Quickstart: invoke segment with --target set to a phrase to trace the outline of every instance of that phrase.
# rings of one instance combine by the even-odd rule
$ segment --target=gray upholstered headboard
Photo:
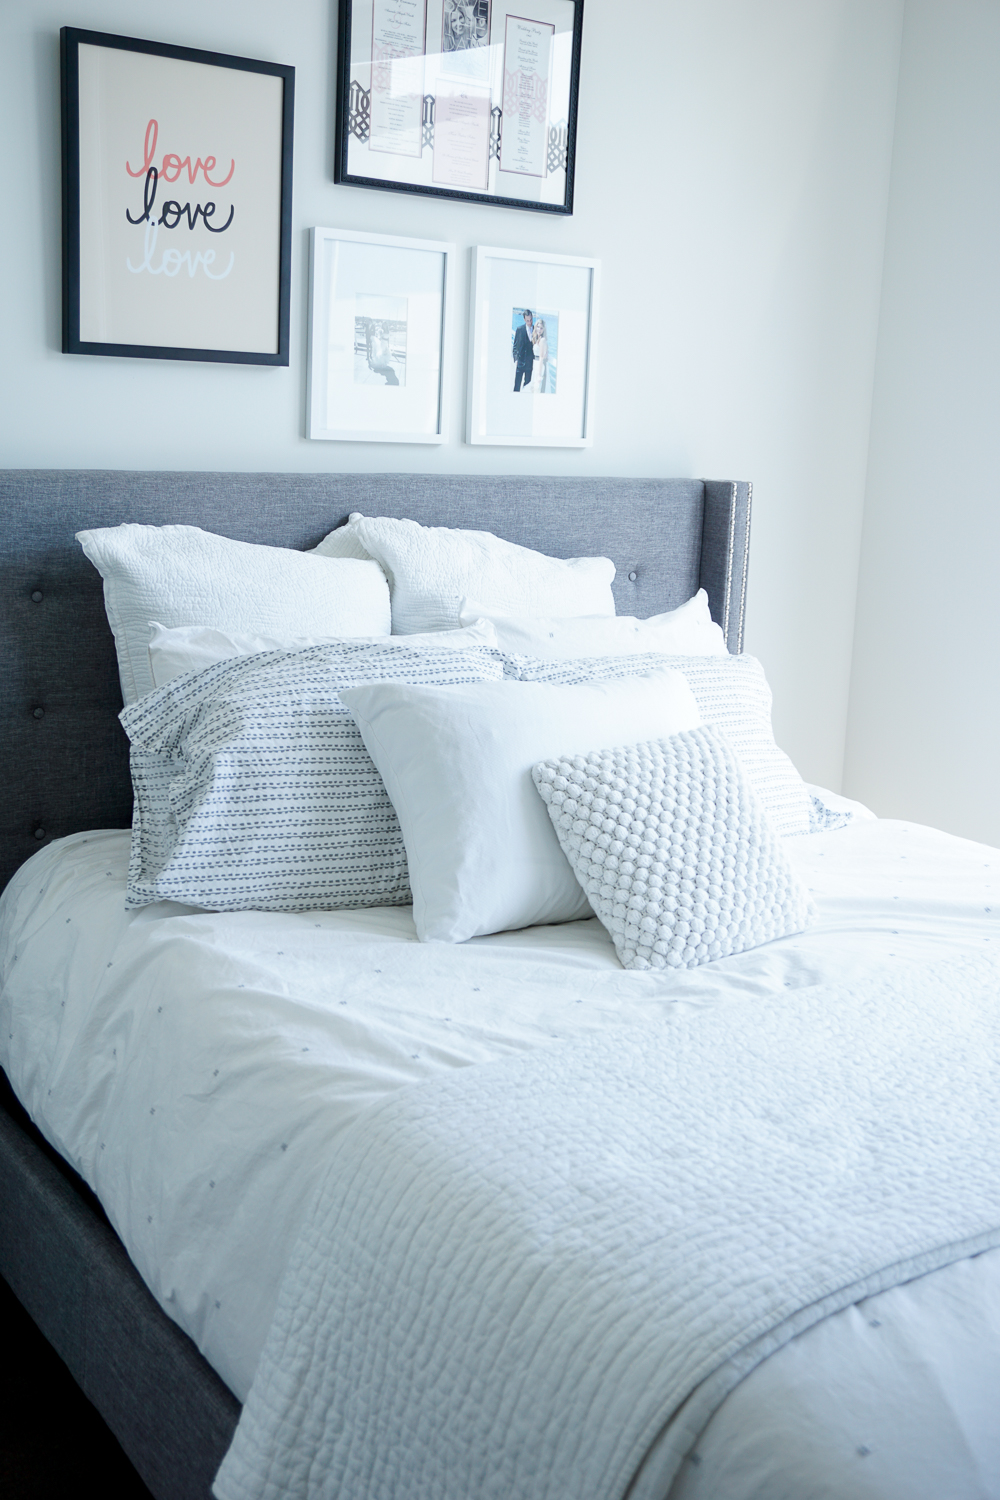
[[[298,548],[310,547],[355,509],[370,515],[406,516],[423,523],[484,529],[555,556],[606,555],[618,566],[614,590],[619,612],[643,617],[675,607],[703,585],[731,651],[741,648],[749,537],[750,487],[744,483],[691,480],[551,479],[516,477],[67,471],[0,471],[0,748],[0,889],[20,863],[47,840],[87,828],[128,826],[132,815],[127,742],[117,719],[121,701],[113,642],[105,617],[101,581],[73,537],[77,530],[126,522],[192,524],[242,540]]]

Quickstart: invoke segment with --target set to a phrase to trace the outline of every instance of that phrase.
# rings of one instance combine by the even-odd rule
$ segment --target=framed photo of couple
[[[592,446],[592,408],[596,339],[596,320],[600,263],[597,259],[525,252],[480,246],[473,251],[467,429],[469,444],[578,447]]]
[[[572,214],[583,0],[340,0],[337,124],[334,179],[338,183],[492,203],[558,214]]]

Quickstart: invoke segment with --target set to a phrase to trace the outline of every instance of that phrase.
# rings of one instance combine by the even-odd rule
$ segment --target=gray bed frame
[[[751,499],[748,483],[645,479],[548,479],[517,477],[66,471],[0,472],[0,755],[0,889],[24,859],[53,839],[89,828],[129,827],[132,813],[127,743],[117,718],[121,703],[114,646],[104,613],[101,582],[74,539],[76,530],[124,523],[189,524],[247,541],[297,548],[309,548],[352,511],[489,531],[555,556],[606,555],[618,566],[614,589],[618,612],[643,617],[675,607],[703,586],[731,652],[742,647]],[[0,1272],[99,1410],[157,1500],[205,1500],[241,1410],[235,1397],[148,1292],[92,1193],[35,1129],[0,1073]]]

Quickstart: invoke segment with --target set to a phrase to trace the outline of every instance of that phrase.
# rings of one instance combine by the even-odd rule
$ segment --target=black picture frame
[[[354,33],[355,0],[339,0],[338,52],[334,174],[336,184],[450,199],[569,216],[573,211],[583,18],[583,0],[570,0],[574,7],[567,114],[564,128],[553,141],[550,126],[549,162],[556,154],[564,159],[565,184],[562,202],[545,202],[504,195],[498,192],[480,191],[366,175],[350,169],[351,138],[365,140],[365,99],[353,97],[365,91],[352,77],[352,37]],[[502,109],[493,105],[489,158],[499,157],[503,130]],[[422,149],[430,142],[433,150],[435,98],[425,94]],[[429,6],[441,4],[441,0],[425,0],[425,16]],[[491,5],[495,0],[480,0],[481,4]]]
[[[60,29],[62,132],[62,347],[63,353],[281,366],[289,365],[294,97],[294,67],[286,65],[72,27]],[[206,65],[215,68],[269,75],[281,80],[280,200],[277,213],[278,247],[274,292],[277,327],[276,347],[272,350],[211,347],[123,341],[103,341],[81,337],[81,178],[80,45],[92,46]],[[190,203],[185,206],[187,227],[197,229],[199,212],[205,227],[222,232],[208,223],[215,204],[195,205],[192,218]],[[150,224],[154,223],[147,198],[149,179],[148,171],[136,207]],[[207,156],[204,164],[198,158],[191,181],[196,181],[199,165],[208,179],[208,162],[215,159]],[[194,257],[207,272],[207,255]],[[163,202],[160,224],[169,205]],[[187,172],[191,176],[190,157],[186,158]]]

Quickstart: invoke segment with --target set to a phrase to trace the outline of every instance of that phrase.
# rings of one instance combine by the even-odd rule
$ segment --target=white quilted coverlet
[[[660,1023],[595,1034],[407,1089],[367,1112],[335,1143],[328,1176],[297,1243],[240,1427],[214,1487],[222,1500],[262,1497],[404,1497],[410,1500],[661,1497],[706,1418],[740,1377],[794,1334],[860,1298],[1000,1242],[996,1170],[1000,1141],[1000,974],[994,962],[971,955],[881,978],[799,989],[762,1004],[673,1012]]]

